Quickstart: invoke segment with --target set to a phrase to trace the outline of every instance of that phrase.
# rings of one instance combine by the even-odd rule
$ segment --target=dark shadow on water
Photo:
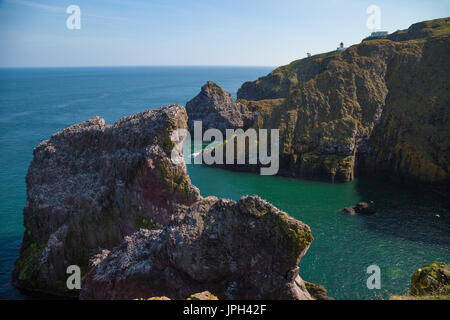
[[[378,179],[370,178],[358,178],[356,182],[356,190],[364,201],[375,201],[377,208],[377,213],[372,216],[362,216],[366,228],[372,232],[381,233],[391,237],[401,238],[406,240],[442,246],[446,246],[450,247],[450,211],[448,205],[448,200],[438,194],[422,189],[418,189]]]

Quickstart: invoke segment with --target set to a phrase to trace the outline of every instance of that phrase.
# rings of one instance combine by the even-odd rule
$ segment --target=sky
[[[373,4],[380,8],[380,30],[393,32],[399,29],[405,29],[416,22],[450,16],[450,0],[388,0],[314,0],[308,1],[294,0],[69,0],[0,0],[0,67],[118,66],[177,65],[238,66],[278,66],[306,56],[307,51],[315,54],[335,50],[342,40],[346,46],[358,43],[373,31],[367,27],[368,17],[367,8]],[[77,5],[81,12],[80,29],[67,29],[66,22],[70,15],[65,10],[71,5]]]

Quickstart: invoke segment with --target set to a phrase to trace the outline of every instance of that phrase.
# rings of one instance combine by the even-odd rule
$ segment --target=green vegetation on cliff
[[[442,262],[434,262],[419,269],[411,276],[411,284],[410,295],[406,295],[402,296],[396,295],[390,297],[391,300],[450,300],[450,265]]]
[[[431,184],[445,188],[448,184],[450,139],[449,120],[449,99],[450,85],[448,79],[450,73],[449,52],[450,18],[415,23],[407,30],[398,31],[384,38],[366,40],[343,51],[326,53],[295,61],[288,65],[278,68],[265,77],[244,84],[238,91],[238,98],[252,110],[258,113],[254,126],[261,128],[280,128],[280,173],[290,175],[335,181],[348,181],[353,179],[355,171],[371,174],[384,175],[398,180],[423,184]]]

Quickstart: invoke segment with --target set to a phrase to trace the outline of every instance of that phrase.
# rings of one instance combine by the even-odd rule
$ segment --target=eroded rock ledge
[[[35,291],[44,291],[54,294],[78,296],[78,292],[69,291],[66,286],[66,270],[69,265],[80,265],[83,277],[81,299],[129,299],[158,296],[182,299],[194,292],[209,290],[222,299],[313,299],[299,274],[298,263],[309,247],[312,237],[309,227],[258,197],[244,197],[239,202],[212,197],[202,198],[197,188],[191,184],[180,149],[170,157],[174,146],[181,143],[174,131],[187,128],[187,114],[182,106],[173,105],[123,118],[113,125],[106,125],[103,119],[96,117],[58,132],[37,146],[27,174],[27,203],[24,209],[24,223],[26,228],[19,258],[16,262],[12,282],[17,287]]]
[[[158,230],[142,230],[125,239],[120,246],[110,251],[104,251],[93,259],[90,270],[84,279],[81,294],[81,299],[131,299],[144,296],[165,296],[177,299],[182,299],[194,292],[209,290],[222,299],[312,299],[299,275],[298,263],[312,241],[312,236],[308,226],[292,218],[258,197],[244,197],[237,202],[209,197],[199,201],[181,213],[182,220],[178,223]]]

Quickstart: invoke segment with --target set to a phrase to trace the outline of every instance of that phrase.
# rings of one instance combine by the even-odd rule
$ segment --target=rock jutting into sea
[[[168,157],[174,145],[170,138],[173,129],[186,126],[187,116],[183,106],[173,105],[156,110],[150,110],[121,119],[113,125],[106,125],[103,119],[96,117],[57,132],[37,146],[26,177],[27,191],[27,202],[23,211],[25,231],[19,257],[15,264],[12,281],[19,288],[62,294],[72,294],[66,287],[66,268],[70,265],[78,265],[85,273],[90,257],[101,248],[111,248],[121,243],[123,237],[143,228],[159,227],[169,224],[179,206],[189,205],[200,199],[199,190],[191,184],[184,163],[175,165]]]
[[[194,292],[210,291],[221,299],[311,299],[324,298],[323,290],[319,296],[315,288],[311,293],[299,274],[298,264],[313,240],[309,227],[256,196],[246,196],[237,202],[213,197],[202,198],[197,188],[191,184],[181,150],[182,137],[176,134],[177,129],[186,129],[188,120],[185,109],[177,104],[122,118],[113,125],[107,125],[103,119],[96,117],[60,131],[37,146],[27,174],[27,203],[24,209],[24,238],[12,277],[13,284],[18,288],[67,296],[78,296],[79,292],[69,290],[66,285],[68,265],[80,266],[83,277],[80,295],[81,299],[134,299],[165,296],[174,299],[184,299]]]
[[[220,130],[225,137],[225,129],[246,128],[253,120],[255,114],[249,111],[247,106],[233,99],[230,93],[226,92],[216,84],[210,81],[208,81],[201,89],[200,93],[186,104],[186,110],[189,116],[189,121],[188,123],[189,129],[192,133],[194,126],[194,121],[198,120],[202,122],[203,130],[211,129],[211,128]]]

